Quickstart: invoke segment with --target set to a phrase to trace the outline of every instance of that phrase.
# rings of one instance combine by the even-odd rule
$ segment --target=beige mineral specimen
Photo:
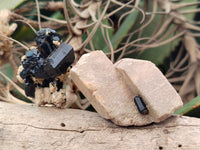
[[[121,63],[123,64],[123,60],[114,65],[112,63],[106,56],[102,51],[96,51],[84,55],[80,58],[77,64],[71,69],[70,73],[72,79],[79,89],[86,97],[100,115],[105,118],[112,120],[115,124],[123,126],[127,126],[134,125],[140,126],[152,123],[153,122],[158,122],[166,118],[173,113],[173,111],[181,106],[181,100],[177,99],[178,93],[174,94],[174,90],[165,78],[156,67],[145,72],[146,68],[146,63],[142,64],[136,64],[141,65],[136,68],[134,66],[128,65],[130,70],[137,69],[144,71],[138,71],[144,75],[136,76],[133,74],[124,75],[128,66],[123,72],[123,66],[121,68]],[[138,95],[143,96],[139,90],[144,91],[146,95],[143,97],[146,103],[149,110],[149,115],[144,115],[140,114],[134,102],[134,97]],[[133,85],[131,80],[128,75],[135,77],[142,82],[138,85],[142,84],[142,90],[139,86],[139,89]],[[165,94],[171,94],[172,91],[172,96],[166,96],[165,98]],[[158,79],[162,80],[157,83],[151,83],[153,82],[157,82]],[[156,78],[151,79],[150,77],[154,77],[154,73]],[[161,86],[157,86],[157,84],[162,84]],[[168,103],[172,101],[172,104],[168,104]],[[131,83],[129,85],[127,81]],[[149,84],[144,84],[143,82],[147,83]],[[134,88],[131,88],[132,84]],[[164,86],[168,86],[165,89]],[[157,74],[159,75],[157,79]]]
[[[151,123],[154,119],[150,116],[144,116],[139,113],[135,105],[133,100],[135,95],[127,86],[125,82],[123,81],[121,76],[112,63],[105,55],[102,51],[97,51],[90,53],[86,54],[81,57],[76,65],[70,71],[72,79],[79,89],[86,97],[96,110],[101,116],[107,119],[111,119],[115,123],[119,125],[125,126],[132,125],[142,125]]]
[[[117,69],[122,75],[127,85],[131,90],[131,91],[137,95],[141,96],[146,104],[149,110],[149,116],[153,116],[154,122],[159,122],[167,118],[172,115],[173,112],[183,106],[182,100],[176,91],[168,81],[162,73],[152,62],[148,61],[135,59],[125,58],[116,63],[115,66]]]

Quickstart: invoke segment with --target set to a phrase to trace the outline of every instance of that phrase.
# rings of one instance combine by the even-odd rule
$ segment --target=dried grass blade
[[[13,85],[22,95],[26,97],[30,100],[31,100],[31,99],[27,97],[23,89],[22,89],[10,79],[3,73],[0,71],[0,75],[1,75]]]

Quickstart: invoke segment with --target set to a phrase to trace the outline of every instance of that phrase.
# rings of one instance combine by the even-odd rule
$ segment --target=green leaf
[[[195,9],[199,6],[197,5],[191,5],[193,6],[184,7],[178,10],[184,11],[193,10],[191,9]],[[183,15],[189,20],[193,20],[196,13],[189,13],[187,14]],[[198,0],[188,0],[190,1],[186,0],[183,0],[179,2],[180,4],[184,3],[188,3],[189,5],[189,3],[198,2]]]
[[[1,0],[0,3],[0,10],[7,9],[13,9],[22,3],[24,0]]]
[[[169,56],[172,51],[176,48],[181,40],[180,38],[175,40],[174,41],[169,43],[162,46],[151,48],[146,49],[138,58],[141,59],[148,60],[156,64],[156,65],[160,65],[163,64],[165,58]],[[171,35],[169,38],[172,37]]]
[[[14,75],[14,71],[10,63],[7,63],[5,64],[0,67],[0,71],[6,75],[6,76],[12,80]],[[14,89],[11,91],[14,96],[22,100],[27,102],[31,102],[31,101],[20,93],[17,89]],[[6,85],[8,82],[5,78],[0,75],[0,81],[4,82],[4,80]]]
[[[34,37],[35,39],[35,34],[30,27],[20,25],[19,27],[18,25],[18,28],[14,33],[12,36],[13,38],[19,41],[24,41],[28,42],[29,41],[33,41]]]
[[[158,47],[150,48],[145,49],[143,53],[139,54],[138,53],[134,53],[128,56],[129,57],[141,59],[148,60],[152,62],[157,65],[163,64],[165,58],[169,56],[171,52],[171,50],[172,52],[179,43],[180,41],[180,39],[178,39],[174,40],[174,41],[164,45]],[[140,38],[147,37],[152,37],[152,34],[158,24],[159,24],[161,17],[160,15],[156,15],[152,21],[147,27],[143,29],[142,36],[141,34]],[[139,38],[138,35],[136,35],[131,39],[134,40],[135,40]],[[132,29],[132,31],[136,30],[138,26],[140,26],[141,25],[136,25],[136,27]],[[170,25],[172,26],[167,30],[169,31],[174,25]],[[174,36],[172,35],[168,36],[168,39]],[[135,47],[131,48],[134,49]]]
[[[12,95],[21,100],[29,103],[32,103],[32,101],[19,92],[17,89],[14,89],[11,91]]]
[[[113,46],[113,50],[114,48],[115,50],[123,39],[125,35],[126,36],[128,32],[131,28],[133,25],[138,14],[138,10],[135,10],[135,11],[129,14],[125,19],[118,30],[117,31],[113,36],[111,39],[111,42]],[[108,52],[108,48],[106,45],[103,50],[107,52]]]
[[[83,0],[75,0],[76,3],[81,4],[81,1]]]
[[[98,27],[98,28],[94,35],[92,40],[94,47],[95,50],[103,50],[104,46],[105,48],[106,43],[105,43],[102,31],[100,27]],[[113,29],[111,27],[110,29],[106,29],[108,30],[109,37],[111,37],[113,33]],[[109,26],[109,22],[107,20],[103,20],[102,23]],[[106,38],[106,30],[105,28],[104,27],[104,31],[103,31]],[[91,30],[90,31],[91,33]]]
[[[200,110],[200,96],[199,96],[195,98],[188,103],[186,104],[181,108],[174,113],[175,114],[183,115],[194,116],[200,117],[200,112],[199,114]]]
[[[58,11],[56,12],[51,15],[51,18],[60,19],[61,20],[65,20],[64,15],[63,17],[63,13],[62,15],[60,11]]]
[[[173,41],[162,46],[151,48],[149,48],[145,49],[145,51],[139,55],[138,53],[133,53],[126,57],[128,57],[142,59],[151,61],[157,65],[161,65],[164,63],[164,59],[169,56],[172,51],[177,47],[180,42],[181,38],[180,38]],[[161,17],[161,15],[155,15],[154,19],[153,20],[143,31],[141,37],[152,37],[152,34],[155,29],[155,27],[159,24]],[[139,21],[136,21],[137,24],[131,29],[131,32],[135,31],[137,29],[141,26],[139,23]],[[194,17],[195,13],[191,13],[189,14],[184,16],[188,19],[192,20]],[[184,10],[193,9],[197,7],[197,5],[189,7],[185,7],[182,9],[180,10]],[[184,3],[196,2],[199,0],[192,0],[189,2],[187,1],[189,0],[184,0],[178,3]],[[137,34],[132,38],[132,41],[137,39],[139,38]],[[168,30],[165,32],[168,32],[174,25],[172,24]],[[174,36],[172,34],[166,39],[168,39]],[[152,2],[150,1],[149,5],[150,7],[152,6]],[[159,12],[163,10],[159,9],[157,11]],[[130,49],[135,49],[135,47],[134,47]],[[163,21],[164,22],[167,18]],[[151,11],[151,8],[150,9]]]
[[[5,75],[11,79],[13,78],[14,72],[13,68],[10,63],[7,63],[5,64],[0,67],[0,71],[5,74]],[[0,74],[0,80],[2,80],[3,82],[4,79]],[[6,81],[7,83],[7,80]]]

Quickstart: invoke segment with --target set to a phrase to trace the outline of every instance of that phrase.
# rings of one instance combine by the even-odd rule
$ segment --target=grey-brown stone
[[[182,116],[173,116],[160,123],[142,127],[120,127],[115,125],[109,121],[101,118],[97,113],[76,109],[60,109],[53,107],[38,107],[34,105],[16,105],[3,102],[0,101],[0,150],[124,150],[157,150],[161,149],[166,150],[199,150],[200,146],[200,119],[198,118]]]

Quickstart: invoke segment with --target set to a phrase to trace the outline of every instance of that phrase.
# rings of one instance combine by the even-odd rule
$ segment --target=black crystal
[[[47,28],[42,28],[41,30],[36,33],[36,37],[35,40],[37,44],[39,51],[35,49],[30,49],[30,50],[26,52],[26,60],[25,58],[22,62],[23,69],[24,68],[20,74],[20,76],[24,79],[25,83],[25,92],[27,96],[34,97],[35,95],[35,88],[36,86],[45,87],[49,87],[49,83],[54,82],[56,83],[57,88],[58,92],[62,87],[63,83],[59,80],[54,81],[56,77],[66,72],[67,68],[72,64],[75,58],[73,48],[72,46],[65,43],[61,43],[61,36],[54,30]],[[41,84],[35,84],[33,81],[32,77],[43,79],[43,83]],[[59,42],[56,45],[55,42]]]
[[[36,33],[36,35],[35,40],[41,53],[44,58],[48,57],[51,53],[53,51],[57,48],[57,45],[54,44],[53,41],[61,42],[61,36],[57,33],[56,32],[56,31],[49,28],[42,28],[41,30]]]
[[[68,67],[72,64],[75,58],[74,53],[72,46],[71,46],[67,44],[63,43],[59,48],[60,49],[58,49],[51,54],[48,59],[47,66],[46,65],[45,70],[48,74],[48,76],[53,78],[60,75],[65,72]]]
[[[30,76],[26,78],[25,81],[25,93],[26,95],[31,97],[35,97],[35,85],[33,81]]]
[[[138,110],[141,114],[145,115],[149,113],[149,110],[147,108],[145,103],[144,102],[141,97],[137,96],[135,96],[134,101],[136,105]]]

